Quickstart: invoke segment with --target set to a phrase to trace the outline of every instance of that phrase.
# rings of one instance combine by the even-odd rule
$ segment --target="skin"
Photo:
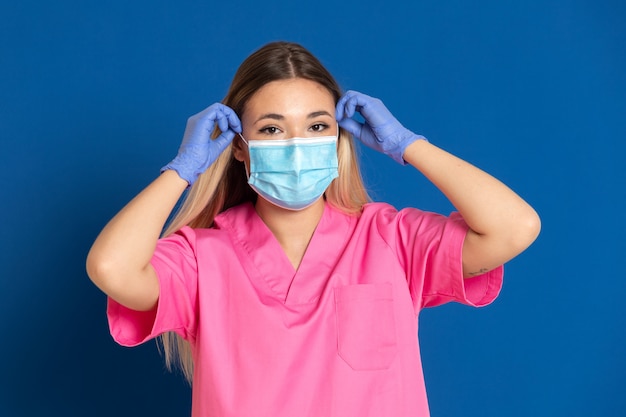
[[[465,239],[462,252],[464,277],[468,278],[488,271],[508,261],[526,249],[537,237],[540,227],[539,217],[529,205],[510,189],[492,176],[426,141],[419,140],[406,147],[404,160],[417,169],[444,193],[464,218],[470,228]],[[87,272],[94,283],[109,296],[130,309],[147,310],[154,308],[159,298],[159,286],[156,274],[150,263],[161,231],[168,217],[188,184],[173,171],[166,171],[138,195],[109,222],[95,241],[87,260]],[[332,95],[322,86],[309,80],[292,79],[272,82],[255,93],[246,105],[242,117],[242,135],[248,140],[337,135],[337,123],[334,117],[335,104]],[[260,197],[255,207],[258,214],[275,236],[294,268],[298,268],[324,209],[323,198],[301,211],[285,210]],[[233,142],[235,158],[249,165],[248,147],[238,138]]]
[[[267,140],[299,137],[303,138],[338,135],[337,123],[334,117],[335,105],[332,95],[322,86],[312,81],[301,79],[291,79],[269,83],[262,88],[248,101],[241,119],[242,125],[242,136],[249,141],[263,139]],[[311,206],[299,211],[286,210],[275,205],[259,196],[256,206],[256,211],[277,239],[295,270],[297,269],[303,257],[309,242],[324,210],[324,202],[321,198]],[[234,157],[249,166],[248,148],[240,139],[234,142]]]
[[[462,256],[464,277],[468,278],[485,273],[509,261],[527,248],[538,236],[540,229],[540,220],[534,209],[504,184],[492,176],[449,153],[423,140],[419,140],[408,146],[403,156],[404,160],[417,169],[431,181],[450,201],[463,217],[469,228],[463,246]]]

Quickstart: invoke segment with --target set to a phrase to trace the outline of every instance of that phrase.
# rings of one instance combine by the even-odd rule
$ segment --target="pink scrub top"
[[[277,241],[250,204],[246,203],[223,212],[215,218],[215,229],[183,228],[177,233],[160,240],[152,261],[160,282],[159,305],[151,312],[135,312],[109,299],[108,316],[111,334],[121,345],[134,346],[168,331],[174,331],[191,343],[195,365],[192,395],[192,417],[238,417],[375,416],[412,417],[429,415],[418,343],[418,313],[423,308],[454,301],[474,306],[483,306],[494,300],[502,285],[503,267],[470,279],[463,279],[461,251],[468,227],[457,213],[447,217],[414,209],[397,210],[383,203],[367,204],[359,217],[346,215],[327,205],[298,270],[294,269]]]

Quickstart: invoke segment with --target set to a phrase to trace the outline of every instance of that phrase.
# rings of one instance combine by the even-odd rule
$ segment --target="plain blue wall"
[[[132,350],[117,346],[107,333],[104,296],[88,281],[83,264],[90,245],[101,227],[174,156],[188,116],[221,99],[239,62],[267,41],[284,39],[302,42],[324,62],[345,89],[356,89],[381,98],[406,126],[500,178],[531,202],[543,217],[543,231],[537,243],[507,266],[504,290],[494,305],[477,310],[453,304],[423,312],[420,333],[432,416],[626,416],[626,324],[624,258],[626,176],[624,171],[626,124],[626,9],[624,1],[329,1],[307,2],[285,1],[48,1],[3,1],[0,10],[0,190],[3,194],[0,215],[0,416],[188,416],[190,392],[178,375],[167,374],[153,342]],[[399,207],[410,205],[446,213],[453,208],[418,172],[364,149],[363,166],[374,195]]]

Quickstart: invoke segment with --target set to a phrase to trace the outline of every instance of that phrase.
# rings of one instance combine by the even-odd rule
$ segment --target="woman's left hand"
[[[340,126],[345,129],[367,146],[372,148],[389,156],[402,165],[406,164],[403,158],[404,152],[409,145],[417,140],[425,138],[406,129],[390,112],[380,100],[355,91],[348,91],[338,102],[336,108],[336,118]],[[352,118],[356,111],[366,120],[364,124],[360,123]]]

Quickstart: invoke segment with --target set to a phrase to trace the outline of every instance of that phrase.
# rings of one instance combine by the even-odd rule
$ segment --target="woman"
[[[179,364],[193,385],[193,416],[428,416],[428,410],[417,340],[417,315],[422,308],[452,301],[478,306],[489,304],[498,294],[502,281],[502,264],[523,251],[537,236],[541,225],[534,210],[501,182],[404,128],[378,100],[352,90],[341,97],[339,86],[314,56],[297,44],[278,42],[266,45],[247,58],[238,69],[225,100],[190,118],[177,157],[162,169],[162,174],[115,216],[96,239],[87,260],[88,276],[109,296],[108,315],[112,335],[120,344],[132,346],[163,334],[167,365]],[[398,211],[386,204],[369,202],[355,158],[352,137],[425,174],[449,199],[459,212],[448,217],[411,208]],[[161,232],[174,206],[189,186],[184,203],[161,238]],[[365,123],[352,119],[358,111]]]

